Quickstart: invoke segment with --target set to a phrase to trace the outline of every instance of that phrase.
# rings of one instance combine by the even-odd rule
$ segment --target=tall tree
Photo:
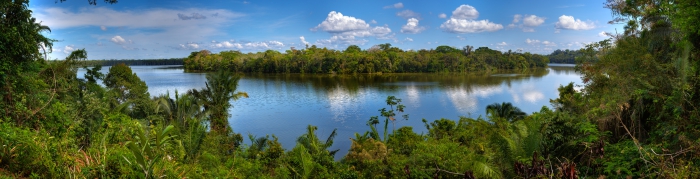
[[[228,124],[228,118],[229,116],[228,109],[232,107],[231,100],[237,100],[243,97],[248,98],[248,93],[237,91],[238,84],[240,77],[231,73],[231,72],[224,70],[220,70],[215,73],[210,73],[206,75],[207,82],[206,83],[206,88],[199,90],[194,90],[190,91],[191,94],[202,101],[204,109],[210,114],[209,120],[212,130],[221,131],[225,131],[229,125]]]
[[[504,102],[500,104],[496,103],[489,105],[486,107],[486,111],[491,117],[492,118],[501,118],[505,119],[509,121],[515,121],[524,118],[526,115],[526,113],[521,111],[520,109],[507,102]]]

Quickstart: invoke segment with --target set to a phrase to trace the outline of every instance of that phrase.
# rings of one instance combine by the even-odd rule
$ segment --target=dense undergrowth
[[[625,31],[607,40],[589,45],[578,59],[577,69],[583,74],[584,85],[577,91],[572,84],[559,87],[559,98],[551,100],[552,108],[544,107],[538,112],[526,115],[508,103],[494,104],[487,106],[487,116],[478,118],[424,120],[428,134],[416,134],[411,127],[394,126],[392,121],[403,120],[402,116],[411,112],[403,110],[400,99],[391,96],[386,99],[387,106],[376,116],[367,121],[368,132],[355,134],[348,154],[339,161],[334,160],[335,151],[330,151],[335,135],[316,136],[316,126],[308,126],[293,148],[284,150],[276,136],[249,136],[251,143],[243,143],[243,137],[227,124],[229,100],[247,97],[247,93],[236,91],[238,77],[230,70],[221,70],[207,75],[207,87],[180,93],[151,97],[145,84],[125,65],[113,65],[107,74],[101,74],[98,67],[88,69],[84,80],[76,77],[76,70],[87,57],[87,51],[77,50],[62,61],[45,61],[37,47],[51,47],[51,40],[40,34],[49,28],[34,21],[25,0],[13,0],[0,3],[0,110],[0,178],[432,178],[691,178],[700,175],[700,120],[698,107],[700,83],[700,33],[697,29],[700,5],[694,1],[610,1],[606,4],[612,11],[617,22],[626,22]],[[105,86],[97,84],[101,79]]]

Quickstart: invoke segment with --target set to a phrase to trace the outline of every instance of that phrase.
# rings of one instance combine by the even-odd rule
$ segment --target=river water
[[[305,133],[307,125],[318,126],[317,136],[324,141],[333,129],[337,129],[338,134],[331,149],[340,149],[336,157],[338,159],[345,155],[351,144],[350,139],[356,133],[363,133],[369,129],[365,122],[372,116],[380,116],[379,109],[388,107],[385,101],[388,95],[402,99],[402,104],[406,106],[405,112],[398,115],[408,114],[410,119],[397,122],[395,127],[412,126],[414,131],[420,134],[427,131],[420,119],[431,121],[442,118],[458,120],[460,116],[473,117],[486,117],[485,106],[495,103],[509,102],[528,114],[538,111],[544,106],[550,106],[549,100],[558,97],[557,87],[573,82],[578,85],[582,83],[579,74],[570,66],[553,65],[545,69],[508,72],[492,74],[391,74],[371,75],[367,74],[345,75],[279,74],[244,74],[239,82],[238,90],[247,92],[249,97],[232,102],[229,121],[234,131],[243,135],[251,134],[256,136],[275,135],[286,149],[292,149],[296,143],[296,138]],[[150,95],[155,96],[167,93],[173,95],[175,90],[183,93],[190,89],[204,88],[206,80],[204,73],[184,73],[183,69],[168,69],[161,66],[133,66],[132,70],[148,85]],[[82,77],[85,71],[80,69],[77,76]],[[251,143],[245,136],[246,144]],[[108,66],[102,72],[107,73]]]

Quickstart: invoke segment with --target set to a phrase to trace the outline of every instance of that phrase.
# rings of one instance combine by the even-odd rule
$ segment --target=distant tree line
[[[575,59],[578,57],[583,56],[583,51],[579,50],[570,50],[568,49],[564,50],[558,49],[546,56],[549,58],[550,63],[556,63],[575,64]]]
[[[316,47],[315,45],[299,50],[293,48],[282,53],[274,50],[254,53],[242,53],[238,51],[225,51],[215,54],[207,50],[193,52],[183,61],[186,71],[215,71],[221,69],[240,72],[285,73],[340,73],[344,74],[357,73],[393,73],[416,72],[456,72],[489,71],[501,69],[524,69],[540,67],[546,67],[549,62],[548,58],[542,55],[526,53],[519,53],[511,51],[502,52],[484,47],[474,49],[471,45],[460,49],[448,46],[439,46],[434,49],[413,51],[415,50],[404,51],[388,43],[377,45],[365,50],[355,45],[351,45],[343,51]]]
[[[118,60],[114,59],[108,60],[86,60],[82,63],[87,66],[94,66],[98,65],[105,66],[113,66],[119,64],[125,64],[130,66],[134,66],[157,65],[183,65],[183,59],[181,58],[172,58],[168,59],[124,59]]]

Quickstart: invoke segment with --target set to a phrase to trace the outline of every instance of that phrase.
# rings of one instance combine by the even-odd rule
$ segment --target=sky
[[[73,50],[86,49],[89,59],[143,59],[184,58],[194,51],[207,50],[214,52],[237,50],[244,52],[256,52],[271,49],[283,52],[292,48],[300,49],[314,45],[331,49],[344,50],[350,45],[357,45],[365,50],[375,45],[387,43],[405,50],[433,49],[442,44],[458,48],[468,45],[506,51],[510,50],[542,54],[548,54],[557,49],[580,49],[588,43],[604,40],[608,34],[623,30],[622,26],[607,24],[612,18],[610,11],[602,6],[605,0],[548,0],[450,1],[438,0],[434,1],[344,0],[323,1],[317,0],[292,1],[250,0],[202,1],[176,0],[172,1],[136,0],[121,0],[116,4],[108,4],[98,0],[96,5],[89,5],[85,0],[68,0],[62,3],[51,0],[31,0],[29,6],[37,20],[52,29],[44,34],[58,41],[54,43],[53,53],[49,54],[51,59],[63,59]]]

